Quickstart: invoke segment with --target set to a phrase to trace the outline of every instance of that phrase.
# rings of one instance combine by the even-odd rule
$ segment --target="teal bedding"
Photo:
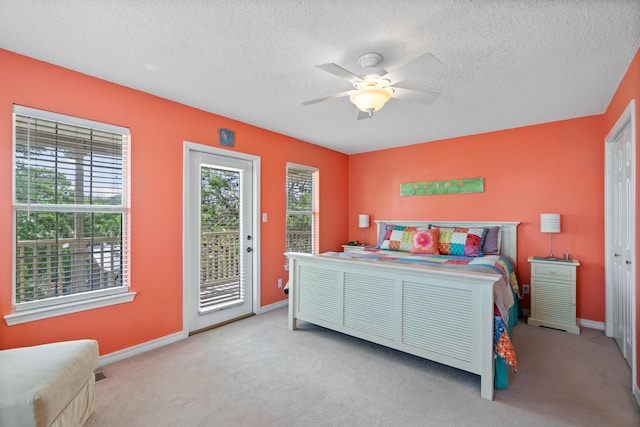
[[[508,387],[509,382],[507,364],[501,356],[497,355],[495,359],[495,387],[500,389]],[[518,319],[521,313],[521,308],[519,298],[514,298],[515,302],[509,311],[509,319],[507,327],[509,337],[512,338],[512,331],[514,326],[518,323]]]

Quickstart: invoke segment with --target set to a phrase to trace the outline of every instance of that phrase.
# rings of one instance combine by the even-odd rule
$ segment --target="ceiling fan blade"
[[[396,99],[400,99],[406,101],[412,102],[416,102],[428,105],[434,102],[442,94],[435,92],[425,91],[421,91],[397,87],[393,87],[394,93],[392,97]]]
[[[335,99],[346,96],[351,95],[356,90],[349,90],[351,91],[347,91],[315,99],[303,102],[302,105],[306,106],[328,100]]]
[[[399,67],[394,70],[389,72],[381,78],[388,79],[393,85],[410,77],[418,75],[427,74],[442,64],[443,63],[430,53],[426,53]]]
[[[322,64],[316,65],[316,67],[336,76],[347,80],[352,83],[358,82],[362,80],[359,76],[356,75],[342,67],[334,63],[328,63],[326,64]]]

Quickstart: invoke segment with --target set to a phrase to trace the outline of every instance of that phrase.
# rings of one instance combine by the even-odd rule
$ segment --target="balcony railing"
[[[123,285],[122,251],[120,237],[103,237],[98,238],[35,240],[25,240],[17,242],[16,267],[16,299],[18,303]],[[202,232],[201,243],[200,280],[200,307],[206,307],[243,298],[240,282],[240,243],[238,231]],[[287,251],[311,253],[312,243],[312,234],[308,231],[288,231],[287,236]]]
[[[16,299],[18,303],[83,292],[122,285],[123,280],[121,239],[117,237],[102,237],[97,238],[34,240],[17,241],[16,266]]]
[[[200,309],[240,299],[242,298],[242,289],[240,283],[240,243],[238,231],[219,231],[215,232],[205,232],[201,233],[200,252]]]
[[[312,234],[310,230],[300,230],[302,231],[287,230],[286,245],[287,251],[291,252],[312,253],[313,251],[313,238]]]
[[[204,308],[219,304],[230,302],[243,298],[243,290],[240,284],[240,243],[238,231],[203,232],[201,236],[200,285],[200,307]],[[312,234],[308,231],[287,232],[287,249],[294,251],[311,252],[312,242]]]

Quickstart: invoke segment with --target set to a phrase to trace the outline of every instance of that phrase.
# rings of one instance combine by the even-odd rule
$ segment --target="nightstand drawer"
[[[568,265],[543,263],[532,263],[532,275],[536,276],[540,276],[553,277],[559,279],[571,280],[575,280],[576,269],[574,265]]]

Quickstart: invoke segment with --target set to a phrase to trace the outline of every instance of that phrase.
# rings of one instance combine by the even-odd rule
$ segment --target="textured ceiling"
[[[58,65],[349,154],[603,113],[640,44],[640,0],[366,0],[319,1],[315,0],[135,0],[0,0],[0,47]],[[392,100],[369,120],[356,120],[357,110],[346,97],[304,107],[301,102],[351,89],[350,83],[316,68],[316,64],[333,62],[356,72],[358,55],[374,50],[384,56],[383,68],[391,70],[428,51],[444,63],[434,74],[411,78],[402,84],[407,88],[440,92],[442,96],[430,106]]]

